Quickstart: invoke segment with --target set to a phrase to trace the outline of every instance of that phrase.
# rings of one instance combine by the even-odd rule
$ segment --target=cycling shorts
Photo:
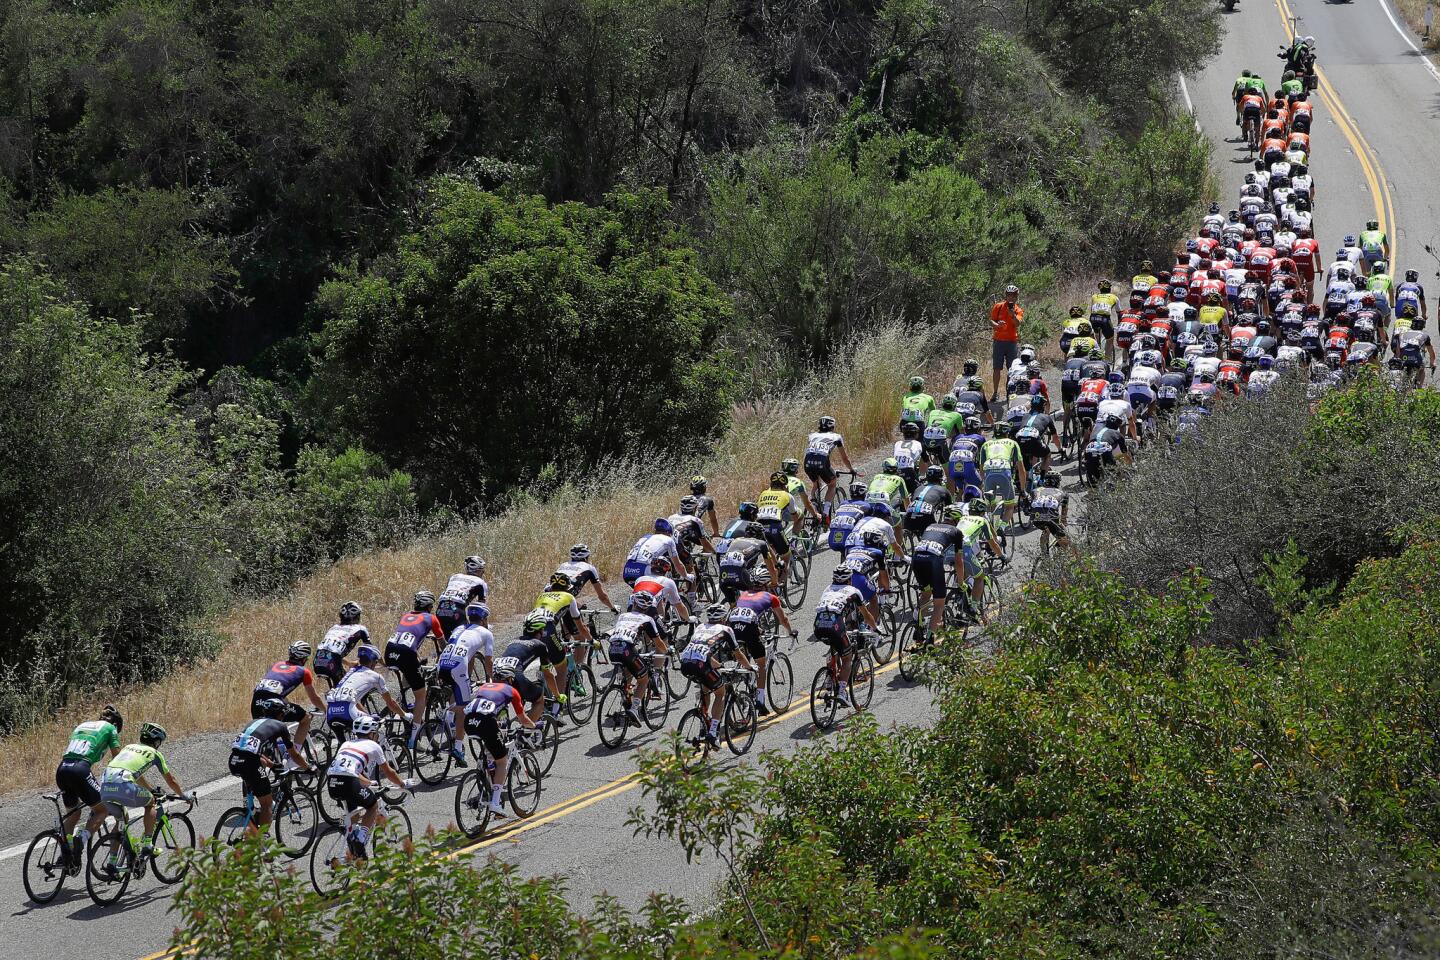
[[[946,597],[948,588],[947,566],[944,555],[923,553],[915,555],[912,559],[912,573],[916,586],[923,590],[929,589],[936,600],[942,600]]]
[[[361,809],[368,810],[376,806],[379,798],[378,792],[371,788],[362,784],[358,778],[346,776],[328,777],[327,788],[331,798],[349,813]]]
[[[808,478],[813,482],[831,483],[836,477],[828,454],[813,451],[805,453],[804,470]]]
[[[877,593],[877,584],[864,574],[856,572],[851,576],[850,585],[856,588],[860,593],[863,600],[868,603],[876,597]]]
[[[847,631],[837,627],[829,627],[823,628],[817,627],[815,631],[816,639],[825,642],[833,654],[843,656],[851,651],[852,645]]]
[[[636,560],[627,560],[622,571],[622,580],[633,589],[636,582],[642,577],[649,575],[650,571],[650,565],[648,561]]]
[[[784,521],[767,520],[761,522],[766,540],[780,557],[788,556],[790,550],[786,533],[786,525]]]
[[[964,567],[966,579],[969,580],[979,575],[980,571],[980,566],[975,553],[975,549],[971,544],[965,543],[962,548],[961,553],[962,560]]]
[[[227,763],[230,773],[240,779],[245,789],[257,798],[269,797],[272,792],[272,785],[266,770],[257,754],[241,750],[232,750]]]
[[[279,719],[287,723],[297,723],[304,719],[307,711],[300,705],[286,700],[284,713]],[[276,695],[263,691],[255,691],[252,696],[251,719],[261,719],[263,715],[260,708],[260,704],[271,699],[277,699]]]
[[[683,676],[697,683],[706,691],[713,692],[721,685],[721,679],[718,673],[707,661],[689,660],[681,661],[681,672]]]
[[[68,808],[81,803],[87,806],[93,806],[100,803],[101,797],[100,787],[94,777],[91,762],[81,759],[61,760],[56,770],[55,781],[62,795],[62,802]]]
[[[936,522],[935,518],[928,514],[916,514],[907,512],[902,519],[902,526],[904,530],[912,534],[918,538],[926,528]]]
[[[756,577],[748,565],[722,565],[719,569],[719,579],[721,587],[727,597],[738,592],[753,589],[756,585]]]
[[[421,672],[421,665],[418,653],[409,647],[392,641],[387,644],[385,652],[385,665],[399,671],[406,685],[413,691],[425,690],[426,685]]]
[[[1043,460],[1047,453],[1047,445],[1042,437],[1033,439],[1025,439],[1018,441],[1022,454],[1026,461],[1027,465],[1033,462]]]
[[[473,696],[472,683],[468,666],[462,663],[448,670],[444,671],[442,675],[446,684],[452,693],[454,703],[463,706],[468,704]]]
[[[1058,539],[1067,539],[1067,533],[1057,517],[1034,517],[1032,520],[1033,525],[1036,529],[1043,530],[1047,532]]]
[[[472,713],[466,716],[465,731],[469,736],[478,737],[491,757],[496,760],[503,759],[508,755],[508,751],[500,735],[497,716]]]
[[[129,771],[107,770],[100,786],[101,802],[118,804],[130,808],[144,807],[154,799],[151,792],[130,776]]]
[[[621,665],[632,678],[639,679],[649,674],[650,670],[649,660],[641,649],[632,641],[621,639],[612,641],[608,650],[611,661]]]
[[[1089,319],[1090,324],[1093,332],[1109,337],[1113,336],[1114,329],[1112,321],[1109,315],[1103,314],[1092,314]]]
[[[739,645],[751,660],[757,660],[763,658],[767,655],[765,640],[757,624],[732,624]]]
[[[316,653],[313,668],[314,674],[329,681],[332,687],[340,682],[344,672],[343,659],[341,655],[332,651],[322,650]]]
[[[348,738],[349,728],[355,716],[362,711],[354,703],[345,700],[327,701],[325,721],[327,727],[333,729],[338,727],[344,730]]]
[[[1013,472],[1009,470],[992,470],[985,473],[982,490],[987,494],[993,493],[999,496],[1004,503],[1011,504],[1016,501],[1016,497]]]
[[[522,670],[517,672],[514,678],[510,682],[520,694],[524,702],[529,703],[537,702],[544,697],[546,690],[543,681],[536,681],[529,678]]]
[[[463,622],[463,610],[452,614],[435,614],[441,626],[443,636],[448,638],[451,634]]]
[[[1080,393],[1080,385],[1078,381],[1065,380],[1061,380],[1061,395],[1062,403],[1067,405],[1073,403]]]

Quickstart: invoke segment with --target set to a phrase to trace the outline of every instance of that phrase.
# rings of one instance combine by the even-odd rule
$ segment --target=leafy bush
[[[659,193],[612,194],[604,207],[547,203],[539,197],[501,197],[454,178],[436,180],[420,225],[370,270],[328,283],[317,300],[319,365],[310,390],[315,413],[417,476],[425,493],[465,504],[535,479],[547,468],[570,474],[618,451],[670,446],[713,435],[725,422],[733,385],[727,357],[713,349],[720,327],[730,316],[729,302],[700,272],[683,236],[665,220],[667,205]]]

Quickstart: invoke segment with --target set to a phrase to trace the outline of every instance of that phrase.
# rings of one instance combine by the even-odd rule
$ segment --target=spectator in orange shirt
[[[990,312],[993,342],[992,351],[993,372],[992,381],[992,402],[1000,400],[1000,387],[1007,377],[1010,364],[1018,357],[1018,332],[1025,313],[1018,303],[1019,288],[1012,284],[1006,287],[1003,300],[994,304]]]

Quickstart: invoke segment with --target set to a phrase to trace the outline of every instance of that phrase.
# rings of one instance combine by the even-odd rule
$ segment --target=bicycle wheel
[[[57,830],[49,830],[36,835],[32,840],[25,853],[22,877],[27,896],[38,905],[51,902],[61,890],[67,871],[66,841]]]
[[[898,645],[898,672],[905,681],[912,682],[917,678],[917,666],[915,657],[918,652],[915,644],[916,638],[916,626],[912,623],[907,623],[902,630]]]
[[[340,827],[331,827],[318,838],[310,853],[309,869],[312,886],[319,895],[328,898],[338,896],[348,885],[348,876],[343,872],[347,861],[347,845],[345,832]]]
[[[857,711],[867,709],[873,698],[875,665],[871,652],[866,650],[857,653],[852,661],[849,694],[853,708]]]
[[[548,775],[554,764],[558,751],[560,740],[559,730],[545,717],[535,723],[537,728],[540,732],[540,741],[534,752],[541,765],[541,771],[543,775]]]
[[[528,750],[513,751],[512,759],[507,772],[507,790],[511,807],[517,816],[523,819],[533,815],[538,808],[542,789],[543,776],[539,763],[532,752]]]
[[[663,671],[652,670],[650,684],[647,688],[646,699],[641,714],[643,720],[650,731],[658,731],[666,725],[671,708],[672,700],[666,691],[655,689],[657,685],[664,685],[665,681]]]
[[[134,853],[124,826],[112,821],[108,826],[92,835],[87,853],[86,883],[87,891],[96,904],[104,906],[115,902],[123,895],[133,874]],[[111,864],[112,844],[115,854],[112,871],[107,869]]]
[[[698,708],[691,708],[682,716],[677,728],[676,757],[684,769],[692,769],[707,757],[709,750],[709,744],[706,736],[708,721]]]
[[[780,593],[781,599],[786,611],[793,611],[799,608],[803,602],[805,593],[804,584],[797,578],[795,558],[792,556],[787,566],[785,577]]]
[[[627,696],[625,689],[621,684],[612,684],[605,691],[600,700],[599,709],[596,715],[597,727],[600,741],[608,748],[615,749],[622,745],[630,728],[625,707]]]
[[[566,709],[573,721],[579,726],[588,724],[595,712],[597,701],[597,685],[595,675],[588,665],[578,664],[570,670],[567,679],[568,684]]]
[[[407,712],[413,711],[414,705],[414,692],[406,682],[403,672],[396,667],[387,668],[386,674],[387,688],[393,692],[396,700],[403,708]]]
[[[411,769],[422,782],[433,785],[443,782],[450,771],[453,759],[450,752],[450,737],[443,720],[436,715],[425,719],[418,729],[415,746],[411,750]]]
[[[188,816],[181,814],[167,815],[163,822],[158,822],[153,841],[153,865],[156,876],[164,883],[172,885],[181,881],[188,872],[189,864],[179,855],[184,851],[193,849],[196,844],[196,831]]]
[[[458,781],[454,799],[454,811],[456,826],[468,837],[472,839],[482,836],[488,825],[491,814],[489,803],[492,790],[489,776],[482,759],[479,763],[479,769],[469,771]]]
[[[738,757],[749,750],[755,739],[758,728],[758,714],[752,693],[744,685],[738,685],[731,688],[730,695],[727,699],[724,721],[724,734],[727,745],[732,753]]]
[[[322,781],[315,793],[317,804],[317,810],[322,820],[331,826],[338,827],[341,823],[345,812],[343,807],[330,796],[327,783]]]
[[[666,660],[664,668],[666,694],[672,703],[687,697],[690,691],[691,680],[681,672],[677,656],[672,653]],[[672,647],[672,652],[677,648]]]
[[[317,730],[313,729],[307,735],[306,740],[300,744],[300,751],[311,768],[307,771],[297,770],[294,774],[296,781],[307,787],[315,788],[323,778],[323,773],[328,767],[333,758],[330,754],[330,739]]]
[[[797,551],[794,557],[794,561],[798,574],[800,585],[800,597],[802,602],[807,592],[813,566],[812,551],[808,549],[803,551]]]
[[[900,627],[894,610],[888,607],[882,607],[878,633],[872,648],[878,663],[887,663],[895,653]]]
[[[400,806],[390,806],[385,812],[385,819],[377,825],[371,836],[370,847],[372,856],[378,845],[401,845],[406,840],[413,840],[413,827],[409,814]]]
[[[244,839],[246,830],[252,821],[244,807],[237,806],[225,810],[218,819],[212,832],[212,837],[228,846],[234,846]]]
[[[812,681],[810,696],[810,711],[813,723],[819,729],[828,729],[834,724],[838,705],[838,699],[831,689],[829,668],[828,663],[817,670]]]
[[[292,860],[305,855],[316,840],[320,822],[317,804],[314,795],[308,790],[293,785],[283,803],[276,803],[272,812],[272,826],[276,840]]]
[[[1003,602],[998,580],[992,576],[987,576],[981,610],[982,624],[983,629],[988,629],[994,626],[1000,619],[1003,612]]]
[[[787,654],[776,652],[770,656],[767,665],[766,691],[767,703],[773,714],[785,713],[793,700],[794,686],[794,674],[792,664]]]

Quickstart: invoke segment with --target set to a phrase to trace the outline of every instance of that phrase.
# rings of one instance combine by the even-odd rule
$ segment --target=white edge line
[[[1204,133],[1197,115],[1195,109],[1184,75],[1183,74],[1177,74],[1180,87],[1187,109],[1191,116],[1197,132]]]
[[[1412,40],[1408,31],[1396,18],[1386,0],[1377,0],[1382,10],[1393,27],[1412,51],[1419,55],[1422,64],[1433,79],[1440,83],[1440,71],[1419,46]]]
[[[237,777],[227,776],[195,788],[194,792],[201,797],[207,796],[237,786],[241,783]],[[28,839],[23,842],[0,850],[0,862],[12,859],[23,854],[32,840]],[[47,818],[52,814],[47,814]]]

